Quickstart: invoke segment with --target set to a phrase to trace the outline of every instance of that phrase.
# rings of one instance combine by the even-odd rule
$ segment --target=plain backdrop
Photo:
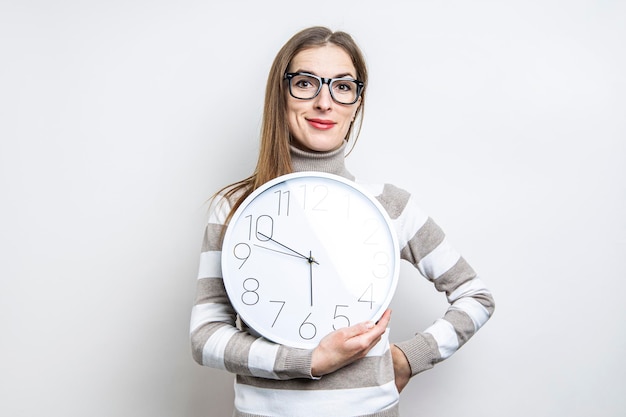
[[[276,52],[294,32],[314,24],[350,32],[365,52],[371,73],[363,132],[347,165],[360,179],[394,183],[414,193],[425,211],[436,220],[493,291],[498,306],[494,318],[452,358],[413,379],[400,398],[404,416],[608,416],[626,416],[626,311],[623,304],[626,287],[626,4],[622,1],[295,1],[0,0],[0,416],[170,417],[231,416],[233,375],[196,365],[192,359],[187,335],[208,196],[222,186],[247,176],[254,169],[266,76]],[[442,315],[446,299],[410,268],[404,268],[400,290],[393,303],[392,341],[409,337]]]

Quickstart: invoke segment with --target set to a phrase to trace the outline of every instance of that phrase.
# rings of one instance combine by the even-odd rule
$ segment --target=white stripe
[[[409,201],[398,218],[392,221],[392,222],[396,228],[398,235],[399,246],[401,250],[406,246],[410,239],[412,239],[423,225],[427,222],[428,217],[415,203],[414,205],[413,197],[410,197]]]
[[[460,310],[466,313],[472,320],[474,325],[475,331],[479,329],[484,325],[489,318],[489,314],[486,308],[473,298],[461,298],[454,303],[452,308]]]
[[[272,379],[279,379],[273,371],[275,360],[280,345],[271,343],[264,339],[260,338],[252,342],[248,358],[248,368],[253,376]]]
[[[443,319],[438,319],[435,323],[428,328],[425,332],[431,334],[437,342],[439,353],[442,359],[446,359],[458,350],[459,347],[458,340],[455,330],[451,323]]]
[[[475,278],[457,287],[448,297],[449,303],[452,303],[458,299],[462,297],[471,296],[478,294],[485,294],[490,292],[479,278]]]
[[[200,256],[198,279],[205,278],[222,278],[221,265],[221,251],[208,251],[206,252],[202,252]]]
[[[219,303],[206,303],[197,305],[192,308],[190,324],[190,332],[194,331],[202,325],[211,322],[222,322],[234,325],[234,321],[233,314],[228,305]]]
[[[272,390],[239,384],[235,384],[235,407],[241,412],[258,415],[287,416],[294,416],[297,409],[297,417],[342,416],[350,416],[371,414],[377,411],[381,411],[393,406],[398,402],[398,395],[394,380],[382,386],[352,389],[330,390]]]
[[[224,326],[217,329],[208,339],[203,348],[202,361],[203,365],[218,369],[226,370],[224,360],[226,347],[229,341],[238,331],[235,327]]]
[[[422,274],[430,279],[435,280],[455,265],[460,258],[460,255],[448,242],[446,238],[431,252],[422,259],[418,264],[418,269]]]

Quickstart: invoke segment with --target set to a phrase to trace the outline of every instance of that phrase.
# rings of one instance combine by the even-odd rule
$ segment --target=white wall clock
[[[225,287],[231,303],[243,321],[257,333],[277,343],[302,348],[314,348],[325,335],[336,329],[369,320],[377,321],[390,303],[397,284],[399,269],[399,251],[397,239],[389,217],[378,201],[356,183],[335,175],[315,172],[299,172],[285,175],[268,182],[253,192],[235,212],[225,232],[222,250],[222,268]]]

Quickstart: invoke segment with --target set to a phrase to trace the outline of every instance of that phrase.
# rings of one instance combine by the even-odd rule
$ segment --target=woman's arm
[[[483,326],[493,313],[495,306],[491,293],[463,257],[451,246],[442,230],[417,207],[409,193],[395,187],[386,185],[379,199],[388,209],[398,232],[401,250],[401,257],[415,266],[423,276],[433,283],[437,290],[446,294],[450,306],[442,317],[424,331],[416,334],[412,339],[396,344],[397,348],[403,352],[410,366],[412,375],[431,368],[437,363],[452,355]],[[401,357],[395,356],[400,363]]]
[[[199,364],[243,375],[275,379],[312,378],[311,371],[312,352],[308,350],[288,348],[254,336],[237,327],[237,315],[229,301],[222,278],[221,261],[221,253],[224,224],[231,207],[225,199],[212,202],[208,223],[205,230],[200,261],[195,302],[192,310],[190,326],[190,335],[193,357]]]

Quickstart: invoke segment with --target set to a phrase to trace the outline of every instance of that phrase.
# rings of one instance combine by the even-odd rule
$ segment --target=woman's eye
[[[349,82],[344,82],[340,83],[337,83],[336,88],[338,90],[342,92],[347,92],[351,91],[353,87],[352,86]]]

